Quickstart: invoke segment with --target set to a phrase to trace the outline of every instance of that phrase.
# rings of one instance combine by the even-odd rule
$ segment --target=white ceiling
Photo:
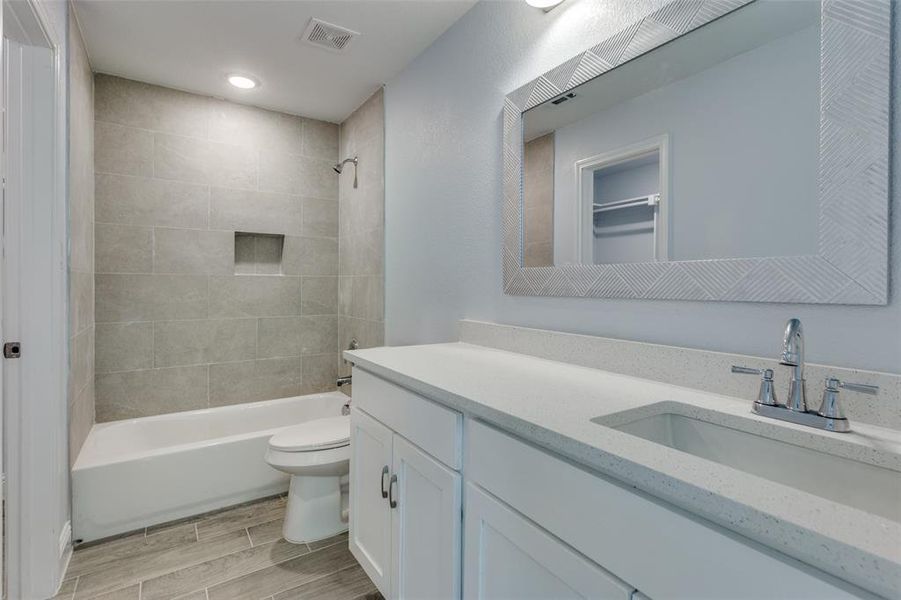
[[[339,123],[383,83],[389,81],[467,11],[477,0],[178,0],[76,0],[76,12],[94,71],[105,73]],[[361,33],[342,53],[333,53],[299,41],[312,16]],[[235,89],[226,82],[226,75],[234,72],[250,74],[262,83],[257,89],[245,91]]]

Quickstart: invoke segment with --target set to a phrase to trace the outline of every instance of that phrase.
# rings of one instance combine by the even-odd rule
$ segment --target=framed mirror
[[[507,95],[504,110],[503,272],[505,293],[520,295],[886,305],[888,298],[888,214],[890,0],[872,0],[850,4],[833,0],[676,0]]]

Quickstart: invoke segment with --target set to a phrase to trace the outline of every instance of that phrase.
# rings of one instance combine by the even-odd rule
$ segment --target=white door
[[[460,581],[461,479],[460,475],[446,467],[400,436],[395,435],[394,442],[392,479],[389,492],[392,508],[392,554],[395,560],[392,578],[392,600],[444,600],[460,598]]]
[[[391,550],[391,516],[388,500],[388,491],[392,454],[392,431],[359,409],[353,408],[351,414],[351,433],[349,546],[352,553],[378,589],[386,596],[390,596]]]
[[[578,599],[628,600],[634,588],[625,584],[603,569],[534,524],[511,508],[491,496],[470,482],[466,487],[464,570],[464,598],[474,600],[555,600]]]

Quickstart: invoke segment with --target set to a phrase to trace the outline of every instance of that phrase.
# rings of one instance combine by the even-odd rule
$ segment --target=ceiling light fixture
[[[562,0],[526,0],[526,3],[532,7],[539,8],[547,12],[551,10],[564,1]]]
[[[258,86],[258,82],[254,79],[243,75],[232,74],[227,77],[228,82],[234,87],[245,90],[252,89]]]

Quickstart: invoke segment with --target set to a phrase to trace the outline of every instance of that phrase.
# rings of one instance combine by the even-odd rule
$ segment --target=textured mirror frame
[[[888,303],[889,217],[889,141],[891,0],[823,0],[821,13],[820,104],[818,255],[587,265],[574,264],[556,267],[523,267],[522,157],[522,113],[648,51],[755,0],[676,0],[514,91],[506,96],[503,119],[503,285],[505,294],[541,296],[876,305]]]

